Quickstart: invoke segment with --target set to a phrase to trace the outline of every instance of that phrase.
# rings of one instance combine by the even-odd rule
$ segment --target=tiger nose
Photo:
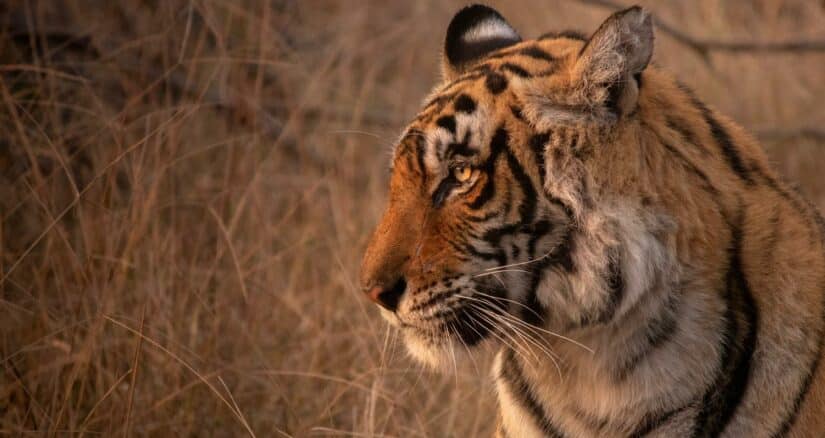
[[[365,290],[370,300],[390,311],[396,312],[399,302],[406,289],[406,281],[402,276],[396,282],[388,287],[385,285],[375,285]]]

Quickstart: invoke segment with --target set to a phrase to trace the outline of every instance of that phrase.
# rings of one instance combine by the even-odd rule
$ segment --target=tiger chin
[[[443,48],[443,78],[393,148],[388,205],[370,241],[360,269],[363,291],[401,332],[413,357],[439,369],[452,370],[484,344],[498,349],[493,371],[500,408],[499,434],[512,437],[667,436],[825,436],[825,366],[820,366],[825,330],[825,241],[820,214],[775,173],[757,142],[739,126],[712,109],[662,69],[650,64],[655,44],[652,18],[638,6],[612,14],[589,36],[573,31],[552,32],[526,41],[497,11],[477,4],[458,11],[448,27]]]

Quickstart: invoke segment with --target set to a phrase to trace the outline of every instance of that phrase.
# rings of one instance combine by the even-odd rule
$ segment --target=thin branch
[[[746,52],[779,53],[820,52],[825,52],[825,40],[795,40],[775,42],[740,41],[725,41],[695,37],[659,18],[655,18],[654,24],[661,32],[697,52],[700,56],[707,58],[709,52],[724,52],[737,53]],[[627,7],[613,0],[571,0],[584,4],[615,10],[623,9]]]
[[[825,142],[825,129],[809,128],[785,129],[778,128],[776,129],[771,129],[757,130],[756,134],[759,139],[766,141],[783,141],[799,139],[809,139],[821,142]]]
[[[700,52],[717,51],[736,52],[825,52],[825,41],[821,40],[796,40],[773,42],[737,41],[723,41],[707,39],[701,39],[693,37],[672,26],[666,22],[657,19],[656,24],[659,29],[676,40]]]

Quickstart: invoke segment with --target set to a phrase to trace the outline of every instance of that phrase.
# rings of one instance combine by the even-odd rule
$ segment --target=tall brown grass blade
[[[131,378],[127,400],[127,408],[124,421],[124,437],[129,438],[131,435],[131,416],[136,388],[139,360],[144,336],[143,334],[145,326],[146,306],[144,302],[141,314],[139,329],[139,335],[136,340],[136,344],[131,369],[130,368]]]
[[[233,243],[232,238],[223,221],[220,216],[213,207],[209,206],[208,210],[215,220],[215,221],[219,228],[228,248],[238,280],[242,296],[245,302],[248,302],[248,294],[245,280],[242,268],[241,268],[238,256]]]
[[[93,417],[98,408],[115,390],[126,378],[133,374],[133,370],[131,368],[119,376],[114,382],[95,403],[83,419],[80,424],[79,428],[80,432],[79,433],[80,437],[84,436],[87,431],[87,427],[90,421]]]

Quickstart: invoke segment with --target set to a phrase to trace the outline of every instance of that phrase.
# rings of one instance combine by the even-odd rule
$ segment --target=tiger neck
[[[589,212],[576,228],[570,248],[571,269],[552,267],[545,272],[536,294],[547,311],[539,342],[524,342],[501,353],[496,364],[497,381],[508,388],[500,390],[502,397],[522,395],[516,405],[543,414],[546,421],[577,425],[587,423],[586,430],[623,431],[633,430],[661,406],[685,406],[696,398],[695,390],[707,386],[714,375],[718,344],[712,341],[723,329],[713,318],[724,311],[724,305],[713,292],[716,285],[709,280],[683,280],[695,275],[685,275],[667,236],[675,231],[668,219],[638,209],[607,204],[598,211]]]

